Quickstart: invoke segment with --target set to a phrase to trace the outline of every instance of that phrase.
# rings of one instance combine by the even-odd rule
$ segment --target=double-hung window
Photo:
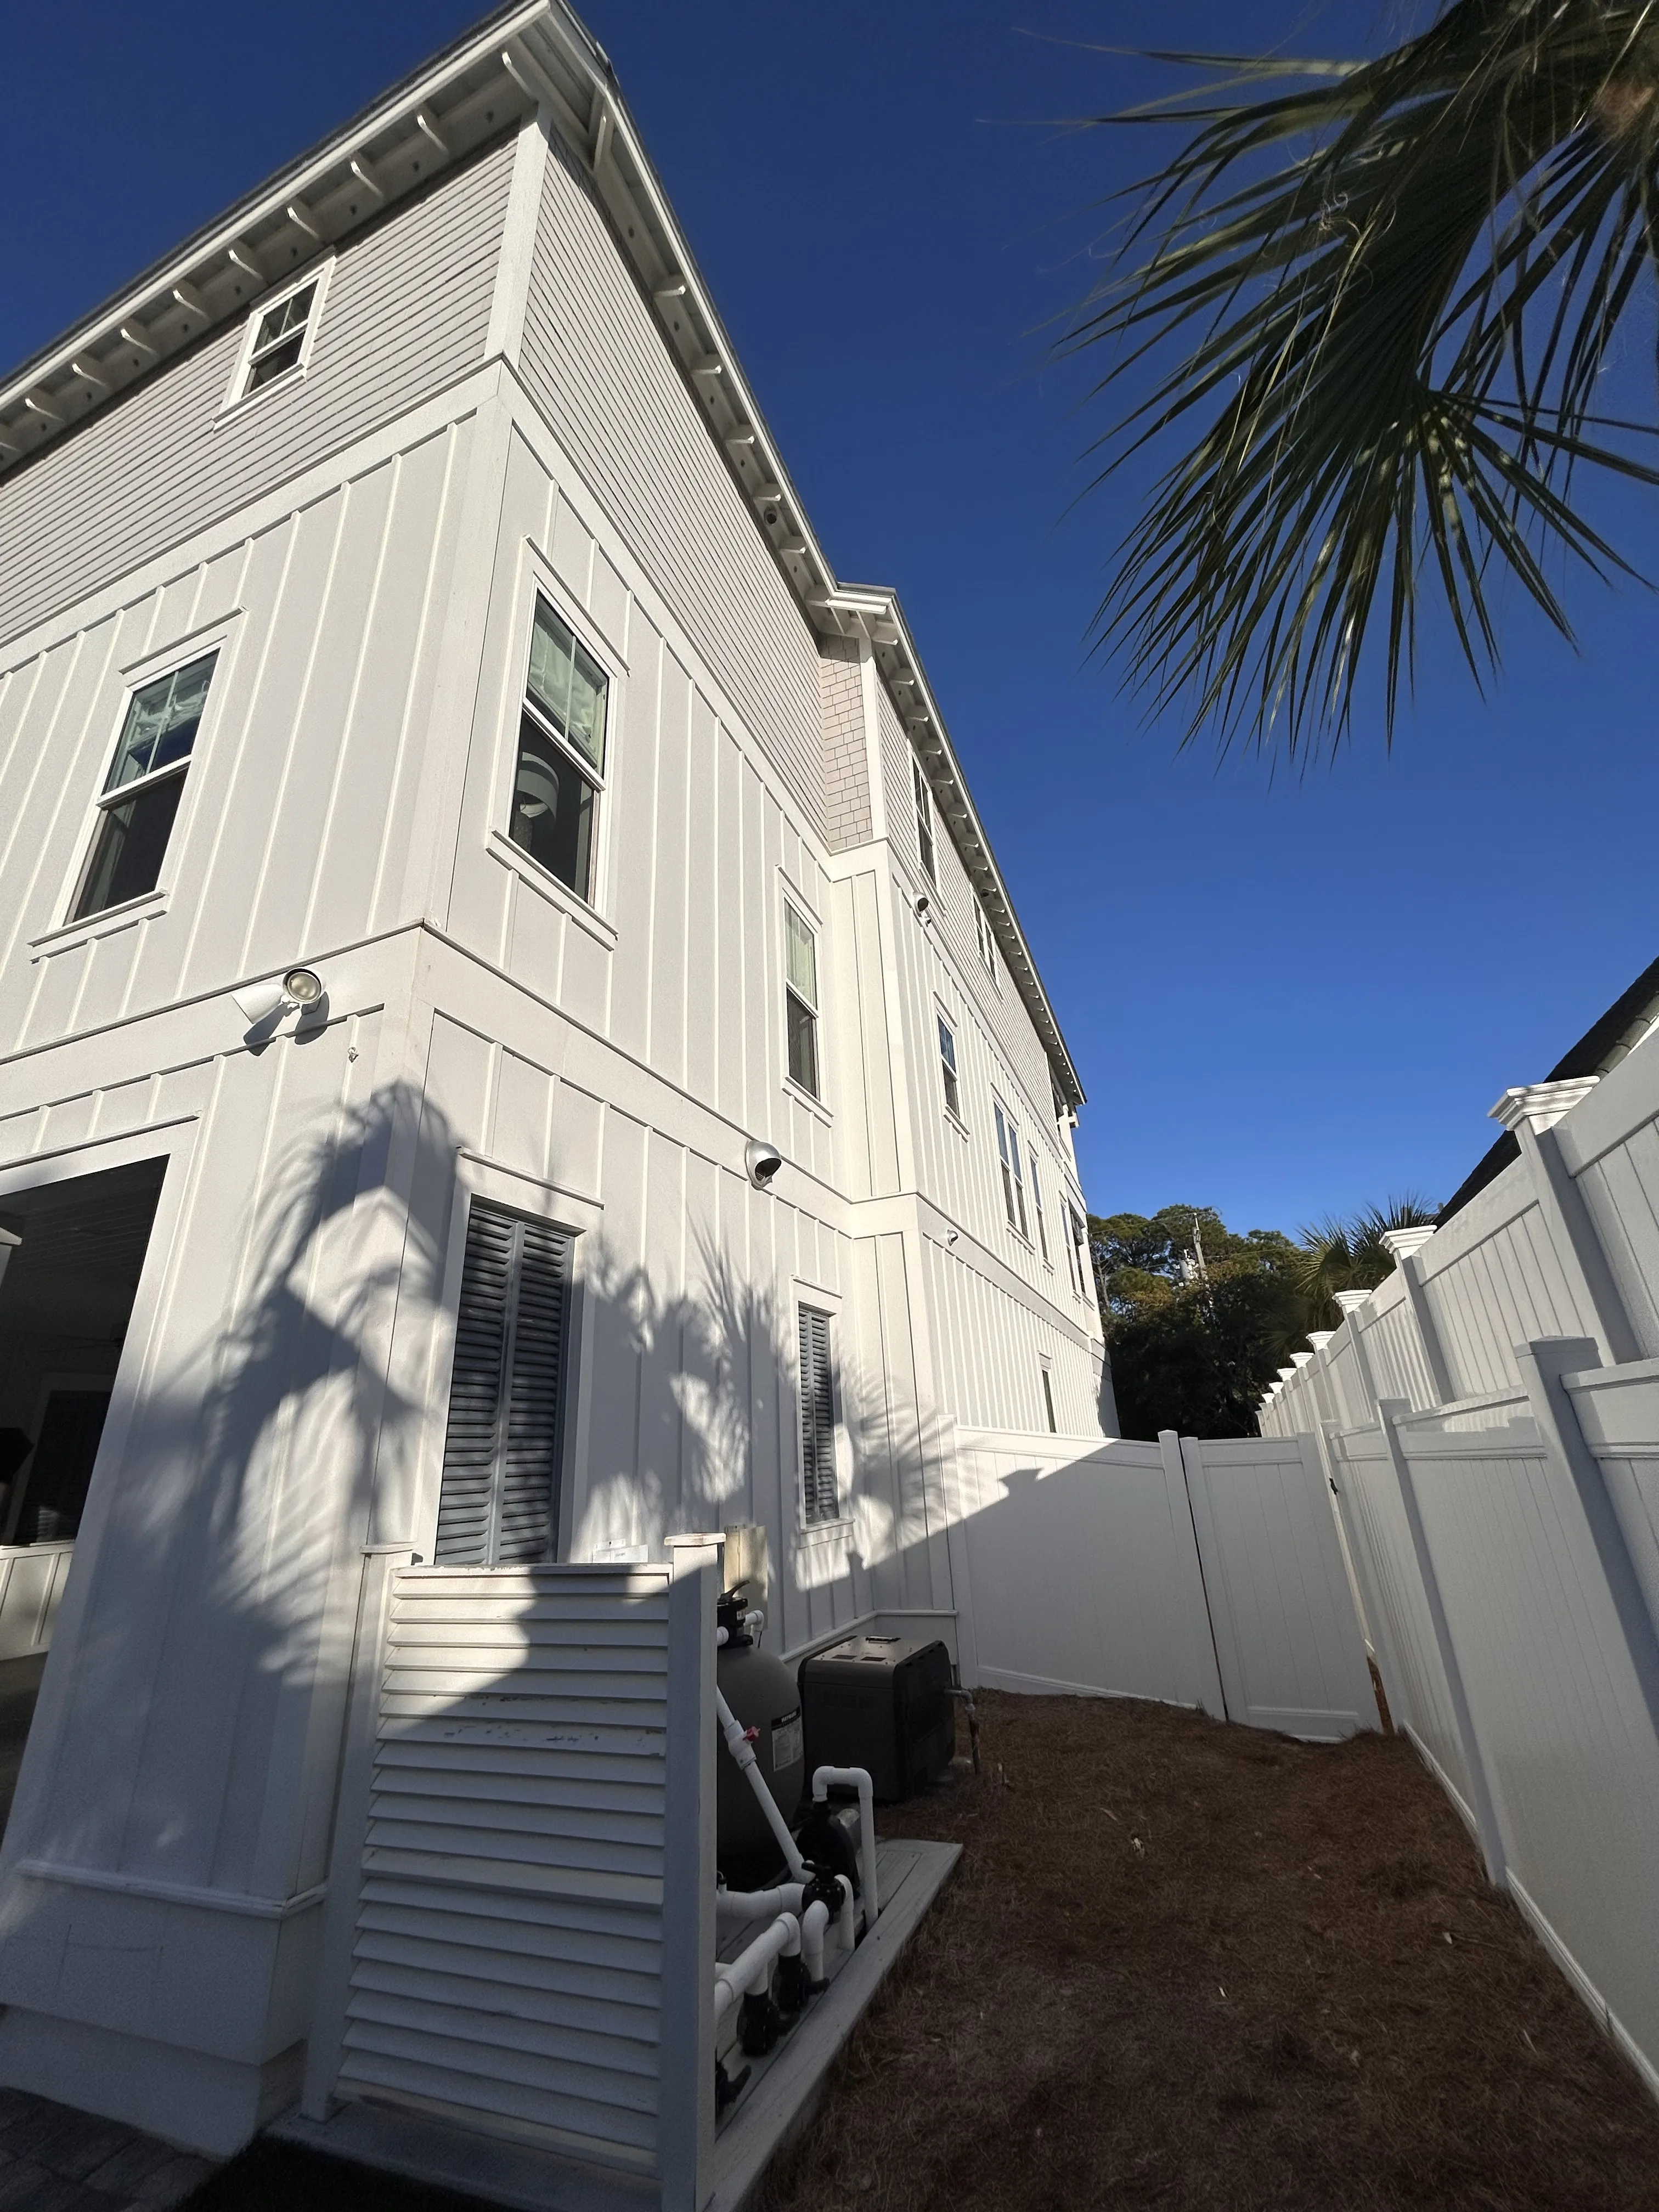
[[[98,803],[97,826],[75,902],[72,919],[79,921],[148,894],[156,887],[218,655],[211,652],[136,690],[130,699],[114,759]]]
[[[545,599],[537,596],[528,674],[520,725],[517,763],[509,833],[514,842],[585,902],[592,901],[598,817],[606,773],[609,677]]]
[[[1086,1222],[1075,1208],[1068,1205],[1067,1211],[1071,1247],[1074,1256],[1077,1294],[1080,1298],[1088,1298],[1093,1281],[1093,1270]]]
[[[1046,1359],[1040,1364],[1041,1389],[1048,1431],[1052,1434],[1057,1432],[1057,1427],[1050,1368]]]
[[[921,864],[930,879],[937,883],[932,795],[927,777],[920,761],[913,752],[910,757]]]
[[[961,1095],[955,1035],[941,1014],[936,1016],[944,1097],[947,1111],[957,1121],[961,1120]]]
[[[1005,1205],[1008,1224],[1023,1237],[1029,1238],[1018,1132],[1012,1117],[998,1101],[994,1109]]]
[[[1046,1264],[1049,1260],[1038,1161],[1035,1146],[1028,1144],[1026,1163],[1029,1176],[1034,1219],[1040,1253]]]
[[[799,1310],[799,1328],[803,1501],[803,1518],[808,1526],[839,1518],[840,1504],[836,1462],[835,1384],[830,1317],[826,1312],[802,1304]]]
[[[325,264],[252,313],[228,398],[228,404],[304,370],[312,351],[330,267]]]
[[[975,899],[974,907],[976,946],[982,963],[994,980],[997,980],[997,956],[995,938],[988,915],[981,901]]]
[[[787,1067],[790,1079],[815,1098],[821,1097],[818,1046],[818,994],[815,933],[791,902],[784,901],[785,970],[785,1007]]]

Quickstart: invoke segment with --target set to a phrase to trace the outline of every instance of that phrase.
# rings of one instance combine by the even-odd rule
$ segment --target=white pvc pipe
[[[866,1929],[874,1923],[879,1910],[878,1892],[872,1780],[866,1770],[823,1766],[814,1771],[812,1784],[814,1802],[826,1802],[830,1786],[856,1787],[859,1800],[860,1830],[860,1869]]]
[[[805,1885],[795,1882],[762,1891],[740,1892],[720,1887],[715,1890],[716,1915],[734,1921],[754,1921],[784,1912],[799,1914]]]
[[[714,2018],[716,2024],[744,1993],[763,1994],[768,1984],[773,1961],[787,1948],[800,1947],[800,1926],[796,1917],[787,1913],[779,1915],[767,1929],[745,1948],[735,1962],[717,1966],[714,1994]]]
[[[800,1921],[800,1946],[809,1978],[815,1984],[823,1983],[825,1978],[823,1960],[824,1942],[830,1917],[828,1905],[821,1898],[809,1905]]]
[[[721,1693],[717,1691],[717,1708],[720,1726],[729,1751],[746,1776],[771,1828],[792,1877],[799,1883],[807,1879],[804,1859],[761,1771],[750,1742]],[[822,1770],[839,1777],[840,1770]]]
[[[841,1893],[838,1930],[842,1948],[849,1954],[856,1948],[856,1923],[853,1888],[849,1878],[842,1875],[836,1877]]]

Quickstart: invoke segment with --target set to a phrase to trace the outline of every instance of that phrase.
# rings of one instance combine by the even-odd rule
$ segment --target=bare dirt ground
[[[982,1696],[984,1774],[884,1814],[882,1832],[960,1840],[962,1866],[850,2045],[813,2128],[767,2179],[753,2212],[1083,2212],[1154,2205],[1163,2212],[1379,2212],[1431,2206],[1464,2212],[1659,2212],[1659,2112],[1506,1899],[1489,1888],[1462,1823],[1402,1737],[1362,1736],[1340,1747],[1311,1747],[1147,1703]]]

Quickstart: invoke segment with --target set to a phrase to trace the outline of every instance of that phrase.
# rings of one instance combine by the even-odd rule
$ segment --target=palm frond
[[[1574,473],[1584,465],[1659,485],[1659,462],[1639,450],[1656,426],[1602,420],[1594,403],[1613,340],[1659,253],[1659,0],[1620,7],[1590,0],[1452,0],[1426,33],[1371,63],[1195,60],[1230,78],[1099,122],[1181,122],[1190,134],[1171,162],[1143,183],[1117,265],[1077,318],[1067,343],[1114,349],[1097,392],[1151,376],[1097,448],[1102,478],[1143,448],[1179,435],[1191,442],[1155,481],[1146,510],[1121,544],[1097,632],[1158,710],[1180,710],[1188,739],[1206,726],[1297,753],[1339,738],[1349,727],[1361,666],[1380,629],[1387,729],[1413,677],[1421,603],[1439,600],[1478,684],[1499,664],[1496,581],[1507,575],[1546,621],[1570,637],[1553,556],[1603,576],[1634,572],[1572,501]]]

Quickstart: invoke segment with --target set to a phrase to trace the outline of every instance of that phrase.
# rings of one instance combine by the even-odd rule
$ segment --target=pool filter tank
[[[799,1689],[793,1674],[781,1661],[763,1650],[746,1620],[748,1601],[740,1585],[720,1598],[717,1611],[718,1626],[726,1632],[716,1659],[718,1690],[750,1739],[760,1772],[786,1822],[793,1824],[799,1809],[807,1775]],[[777,1843],[748,1778],[734,1760],[722,1753],[717,1763],[717,1861],[728,1886],[739,1888],[764,1886],[782,1863]]]

